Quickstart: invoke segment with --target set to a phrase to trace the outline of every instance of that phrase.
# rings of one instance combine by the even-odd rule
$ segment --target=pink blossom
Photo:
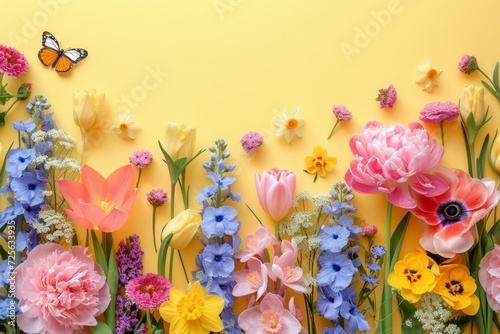
[[[368,224],[363,227],[363,234],[369,237],[373,237],[378,231],[378,230],[377,226]]]
[[[300,323],[285,307],[281,297],[271,293],[267,293],[259,305],[251,307],[242,312],[238,318],[238,322],[241,328],[249,334],[266,334],[270,333],[279,334],[297,334],[301,332],[302,327]]]
[[[257,256],[260,260],[265,261],[264,251],[267,247],[271,245],[275,250],[276,254],[278,250],[279,244],[275,236],[269,233],[268,229],[264,226],[260,226],[253,235],[247,235],[246,240],[246,249],[243,250],[237,253],[235,257],[242,262],[247,262],[251,257]]]
[[[485,254],[479,265],[479,272],[478,274],[480,283],[486,293],[488,302],[493,311],[498,312],[500,311],[500,245],[495,245],[494,249]]]
[[[384,109],[388,109],[393,107],[397,100],[397,92],[394,86],[392,84],[386,89],[381,89],[379,90],[379,94],[375,100],[380,102],[380,108]]]
[[[458,69],[462,72],[469,75],[479,68],[478,65],[476,58],[474,56],[470,56],[466,54],[464,54],[461,59],[458,65]]]
[[[257,292],[256,300],[258,300],[266,292],[268,280],[267,273],[267,268],[258,258],[252,257],[247,261],[248,269],[244,269],[240,270],[235,273],[235,279],[236,283],[234,287],[232,292],[234,296],[243,296],[251,294]]]
[[[126,294],[139,308],[147,310],[147,309],[152,310],[157,308],[164,302],[169,300],[169,292],[172,285],[168,279],[162,276],[152,273],[147,273],[147,274],[137,277],[128,282],[126,289]]]
[[[348,121],[352,119],[352,115],[351,113],[344,105],[340,104],[335,106],[334,106],[332,111],[338,120],[343,121]]]
[[[10,76],[18,77],[26,72],[28,68],[28,62],[24,55],[14,48],[4,46],[0,44],[0,74],[6,74]]]
[[[162,189],[160,188],[158,189],[153,189],[149,191],[146,195],[147,197],[147,201],[154,207],[159,207],[161,206],[168,201],[168,196],[166,192]]]
[[[284,286],[288,287],[300,293],[309,293],[310,289],[306,286],[303,275],[303,271],[301,267],[295,265],[297,258],[297,254],[291,251],[288,251],[283,253],[280,257],[275,257],[273,262],[271,266],[271,270],[268,275],[274,280],[272,281],[280,280],[282,284],[281,290],[284,292]]]
[[[438,145],[437,141],[430,138],[423,126],[415,122],[405,126],[399,123],[387,127],[376,121],[369,121],[360,133],[352,136],[349,143],[355,158],[350,164],[349,168],[345,175],[346,184],[355,190],[362,193],[372,194],[382,192],[387,194],[388,201],[397,206],[404,208],[413,208],[417,205],[410,194],[409,189],[426,196],[435,196],[441,194],[447,189],[447,185],[438,177],[428,174],[439,165],[445,149]]]
[[[286,216],[291,207],[296,187],[296,176],[294,172],[285,169],[281,170],[273,168],[265,171],[260,175],[256,173],[255,178],[256,185],[259,201],[263,209],[269,214],[270,214],[274,221],[277,222]]]
[[[134,152],[129,158],[130,163],[142,169],[149,165],[152,161],[153,157],[152,153],[147,150],[146,151],[145,149]]]
[[[17,319],[18,326],[25,332],[32,333],[80,333],[84,326],[93,326],[97,324],[95,317],[104,312],[110,301],[110,294],[103,271],[87,253],[87,248],[80,246],[75,246],[68,250],[55,243],[46,243],[35,247],[28,255],[27,259],[16,268],[15,275],[15,294],[19,301],[19,306],[22,312]]]
[[[459,117],[460,113],[459,107],[455,103],[449,102],[442,103],[438,102],[434,102],[426,105],[420,112],[420,120],[429,123],[433,123],[437,124],[446,121],[451,121]]]
[[[240,141],[241,144],[246,153],[250,154],[258,150],[258,149],[262,144],[264,139],[262,135],[256,132],[249,132],[245,134],[244,134]]]

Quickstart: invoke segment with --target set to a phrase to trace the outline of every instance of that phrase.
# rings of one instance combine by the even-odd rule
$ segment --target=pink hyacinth
[[[153,157],[152,153],[147,150],[146,151],[145,149],[134,152],[129,158],[130,163],[142,169],[149,165],[152,161]]]
[[[386,89],[381,89],[379,90],[379,94],[375,101],[380,101],[380,108],[384,109],[388,109],[393,107],[397,100],[397,92],[394,86],[392,84]]]
[[[415,122],[405,126],[399,123],[389,126],[385,126],[376,121],[369,121],[360,133],[352,136],[349,143],[355,158],[350,164],[349,168],[345,175],[346,184],[355,190],[362,193],[372,194],[382,192],[387,194],[388,201],[397,206],[404,208],[413,208],[417,205],[410,194],[409,189],[421,194],[429,196],[435,196],[441,194],[447,189],[447,185],[438,177],[428,174],[439,165],[445,149],[438,145],[437,141],[430,138],[423,126]]]
[[[487,299],[490,306],[495,312],[500,312],[500,246],[496,245],[492,250],[485,254],[479,265],[479,272],[478,274],[480,283],[486,293]]]
[[[264,139],[262,135],[256,132],[249,132],[245,134],[244,134],[240,141],[241,144],[246,153],[250,154],[258,150],[262,144]]]
[[[462,72],[469,75],[478,69],[478,64],[476,59],[474,56],[470,56],[466,54],[464,54],[461,59],[458,65],[458,69]]]
[[[18,77],[26,72],[28,68],[28,62],[24,55],[14,48],[4,46],[0,44],[0,74],[5,74],[11,76]]]
[[[429,123],[433,123],[437,124],[446,121],[451,121],[459,117],[460,113],[459,107],[455,103],[449,102],[442,103],[438,102],[434,102],[426,105],[420,112],[420,120]]]
[[[19,306],[22,312],[17,318],[17,323],[24,332],[31,333],[80,333],[85,326],[95,326],[97,322],[95,317],[101,314],[107,308],[111,298],[103,270],[93,260],[87,253],[87,248],[80,246],[75,246],[68,250],[55,243],[46,243],[35,247],[28,255],[27,259],[18,266],[14,274],[15,280],[15,294],[19,301]]]
[[[273,168],[265,171],[260,175],[256,173],[255,178],[256,185],[259,201],[263,209],[277,222],[286,216],[291,207],[294,196],[296,185],[296,176],[294,172],[285,169],[281,170]]]
[[[126,295],[140,308],[146,310],[151,310],[159,308],[162,303],[169,300],[169,292],[172,286],[171,282],[165,277],[152,273],[148,273],[138,277],[129,281],[126,287]]]

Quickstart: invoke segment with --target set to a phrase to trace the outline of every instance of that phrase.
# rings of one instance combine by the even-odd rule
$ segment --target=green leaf
[[[463,135],[466,152],[467,159],[468,165],[468,171],[470,175],[473,175],[472,166],[472,162],[470,152],[469,141],[468,136],[467,129],[463,122],[461,122],[461,126]]]
[[[411,212],[407,212],[401,220],[395,230],[392,236],[391,235],[390,246],[391,253],[390,255],[391,263],[385,265],[389,265],[390,272],[394,271],[394,265],[398,260],[399,254],[404,238],[405,233],[411,216]]]
[[[115,327],[115,305],[118,288],[118,272],[116,260],[114,252],[113,242],[111,238],[111,243],[109,244],[110,248],[109,261],[108,267],[107,282],[110,292],[111,299],[107,309],[105,311],[105,318],[111,329],[114,333]]]
[[[161,150],[164,156],[164,161],[167,165],[170,177],[171,183],[171,184],[175,184],[177,181],[179,177],[180,173],[177,172],[177,169],[175,164],[173,160],[170,156],[165,150],[162,146],[160,141],[158,141]]]
[[[489,149],[487,154],[488,160],[489,165],[492,170],[498,175],[498,170],[497,172],[495,164],[492,160],[492,154],[493,146],[498,135],[498,129],[497,129],[494,136],[492,140],[492,144]]]
[[[157,266],[158,270],[158,274],[164,277],[166,272],[165,269],[166,263],[166,259],[169,245],[173,235],[174,234],[170,233],[163,239],[158,253],[158,262]]]
[[[96,259],[96,262],[100,265],[104,272],[107,278],[108,272],[108,265],[101,245],[94,230],[91,230],[92,244],[93,242],[94,250],[94,255]]]
[[[7,114],[6,110],[5,112],[0,112],[0,127],[6,126],[5,125],[5,118]]]
[[[490,235],[496,240],[500,237],[500,219],[496,221],[491,228],[488,233]]]
[[[113,334],[113,332],[109,326],[101,320],[97,319],[97,325],[90,328],[94,334]]]
[[[497,96],[496,93],[495,89],[489,85],[486,81],[483,80],[481,81],[486,88],[494,95]]]
[[[0,171],[0,187],[1,189],[2,185],[4,179],[4,175],[7,161],[7,156],[13,145],[13,141],[5,154],[2,165]]]
[[[414,316],[415,312],[417,309],[413,304],[402,298],[400,294],[396,292],[396,296],[398,303],[402,319],[402,333],[409,334],[423,334],[424,330],[422,329],[422,325]],[[411,326],[406,325],[406,320],[411,320]]]
[[[477,159],[477,167],[476,165],[477,171],[477,178],[481,179],[484,178],[485,163],[488,149],[489,139],[489,135],[488,133],[485,137],[479,156]]]
[[[498,69],[499,63],[497,62],[493,71],[493,75],[492,80],[496,90],[499,91],[500,89],[498,81]]]

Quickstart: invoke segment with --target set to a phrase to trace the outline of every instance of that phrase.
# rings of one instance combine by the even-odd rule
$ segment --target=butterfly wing
[[[52,66],[58,72],[67,72],[71,69],[73,65],[87,57],[88,53],[86,50],[79,48],[73,48],[65,50],[61,49],[58,40],[49,32],[45,31],[42,35],[42,42],[43,48],[39,50],[38,56],[41,62],[46,66]]]
[[[46,66],[52,66],[57,60],[59,56],[59,52],[51,48],[45,47],[39,50],[38,57],[42,64]]]
[[[70,49],[60,52],[60,57],[55,66],[55,70],[58,72],[66,72],[70,70],[74,64],[84,59],[88,54],[86,50],[78,48],[73,48],[75,49]]]

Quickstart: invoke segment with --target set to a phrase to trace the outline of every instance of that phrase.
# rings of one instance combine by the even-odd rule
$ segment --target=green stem
[[[156,238],[155,227],[156,215],[156,211],[157,207],[155,206],[153,206],[152,224],[153,239],[155,252],[157,252]]]
[[[281,241],[280,232],[280,223],[278,220],[275,224],[275,235],[278,241]]]
[[[500,93],[497,89],[497,85],[491,80],[489,76],[478,67],[477,70],[489,81],[491,85],[495,90],[495,96],[497,99],[500,104]]]
[[[391,227],[392,209],[392,205],[389,201],[387,205],[386,217],[385,236],[386,252],[385,256],[384,279],[384,283],[382,295],[381,308],[380,325],[376,333],[381,333],[388,334],[392,333],[392,293],[391,288],[388,283],[388,277],[390,272],[391,264],[391,249],[390,245],[391,241]]]
[[[444,130],[443,121],[442,121],[438,124],[440,125],[441,135],[442,146],[444,147],[445,146],[444,137]]]
[[[138,188],[139,183],[141,178],[142,170],[142,168],[139,168],[139,172],[137,181],[135,187],[136,188]]]
[[[146,311],[146,316],[148,327],[151,331],[152,328],[152,325],[150,311],[149,309],[147,310]]]
[[[332,135],[334,131],[340,122],[340,121],[337,117],[337,120],[331,131],[328,136],[327,140],[330,139],[330,138]]]
[[[169,279],[172,283],[173,269],[174,255],[174,251],[171,247],[170,251],[170,255],[169,272]]]
[[[173,219],[175,215],[175,204],[174,206],[175,200],[175,191],[176,183],[172,183],[171,186],[171,190],[170,194],[171,196],[170,200],[171,204],[171,219]]]
[[[187,283],[189,283],[189,280],[185,267],[181,254],[180,250],[178,250],[178,254],[180,259],[183,270],[186,280]]]

